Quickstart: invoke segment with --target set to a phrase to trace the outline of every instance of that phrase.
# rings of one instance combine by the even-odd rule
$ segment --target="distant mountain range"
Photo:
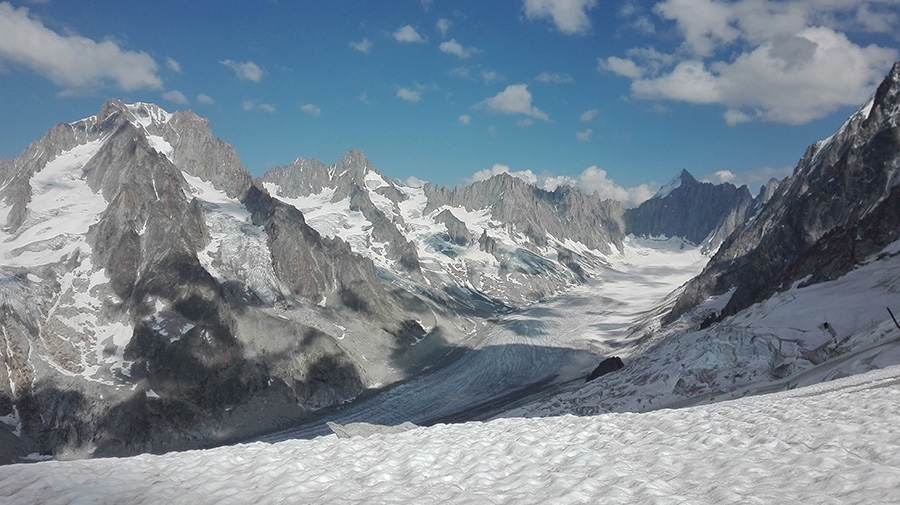
[[[314,410],[345,404],[370,389],[397,383],[433,366],[489,318],[544,301],[599,275],[629,235],[677,238],[715,254],[703,273],[686,286],[664,319],[672,323],[711,297],[732,293],[722,310],[703,315],[709,325],[798,282],[809,284],[838,277],[898,238],[899,66],[895,66],[874,97],[832,137],[811,147],[789,179],[771,182],[754,199],[747,187],[701,183],[684,170],[651,199],[632,209],[566,185],[548,192],[507,174],[455,188],[404,185],[379,173],[360,151],[350,151],[333,165],[300,158],[255,180],[242,166],[232,146],[212,137],[208,122],[189,111],[171,114],[152,104],[109,101],[96,116],[54,127],[15,159],[0,161],[0,353],[6,365],[0,373],[0,442],[10,454],[116,455],[210,445],[277,429]]]

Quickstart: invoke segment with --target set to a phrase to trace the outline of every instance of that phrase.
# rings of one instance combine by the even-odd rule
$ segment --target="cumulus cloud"
[[[305,104],[300,107],[301,111],[310,116],[315,117],[319,117],[321,114],[321,109],[317,106],[313,104]]]
[[[505,90],[492,97],[486,99],[479,104],[486,107],[493,112],[510,115],[517,114],[522,114],[537,119],[549,121],[548,115],[536,107],[532,105],[532,95],[528,90],[526,84],[516,84],[507,86]]]
[[[454,55],[462,59],[467,59],[479,51],[477,48],[471,47],[466,48],[464,47],[454,39],[443,42],[438,46],[440,50],[445,53]]]
[[[519,171],[511,171],[509,166],[502,164],[495,164],[489,169],[484,169],[477,172],[467,179],[464,179],[463,184],[470,184],[473,182],[483,181],[500,174],[507,174],[520,179],[530,184],[537,184],[538,178],[531,170]]]
[[[568,74],[564,74],[543,72],[536,77],[537,82],[559,84],[565,84],[574,82],[574,78]]]
[[[523,8],[528,19],[550,18],[558,30],[567,35],[584,34],[590,29],[591,25],[587,12],[596,6],[598,0],[523,0]]]
[[[599,69],[632,79],[631,92],[636,99],[667,100],[724,106],[724,121],[731,126],[756,120],[798,125],[824,117],[843,106],[858,104],[866,99],[898,56],[898,50],[871,44],[863,46],[847,37],[848,29],[870,33],[894,33],[900,29],[900,17],[888,8],[889,2],[878,0],[862,1],[838,0],[819,2],[808,0],[777,1],[769,0],[664,0],[652,8],[655,14],[674,25],[681,39],[681,48],[673,55],[664,55],[650,48],[628,50],[626,58],[611,56],[600,60]]]
[[[576,177],[560,176],[546,176],[541,183],[543,189],[551,191],[562,185],[576,186],[586,193],[591,194],[597,193],[603,199],[612,199],[622,202],[625,207],[634,207],[647,200],[655,194],[657,188],[648,184],[642,184],[638,186],[627,188],[618,185],[608,175],[606,171],[595,166],[590,166]]]
[[[749,170],[738,173],[734,173],[728,170],[721,170],[701,177],[702,182],[710,182],[715,184],[730,183],[739,187],[746,184],[750,190],[755,193],[758,189],[772,179],[781,180],[791,175],[793,168],[789,166],[779,167],[780,168],[765,167]]]
[[[492,70],[483,70],[481,73],[481,78],[485,85],[488,85],[504,80],[498,73]]]
[[[365,54],[369,54],[374,46],[373,42],[367,38],[363,38],[360,42],[350,42],[349,47],[357,51]]]
[[[599,113],[599,109],[590,109],[581,114],[580,118],[580,122],[589,122],[593,120],[597,117]]]
[[[270,104],[264,103],[254,100],[247,100],[243,102],[243,109],[246,111],[255,111],[264,112],[272,114],[276,113],[276,108]]]
[[[414,176],[411,176],[403,181],[404,185],[408,187],[419,188],[424,187],[427,182],[420,179]]]
[[[132,91],[140,89],[162,89],[162,81],[157,74],[158,66],[154,59],[146,53],[124,50],[113,40],[96,41],[77,35],[61,35],[47,28],[38,20],[31,17],[27,8],[15,8],[4,1],[0,6],[0,64],[11,63],[21,65],[43,76],[60,86],[72,89],[83,89],[103,86],[111,83],[123,91]]]
[[[413,103],[419,102],[421,99],[421,92],[404,87],[400,87],[397,92],[396,96],[408,102]]]
[[[177,61],[170,57],[166,58],[166,67],[170,70],[176,73],[183,73],[180,65]]]
[[[442,37],[445,36],[453,24],[452,21],[446,18],[440,18],[436,23],[436,29],[441,33]]]
[[[410,25],[405,25],[405,26],[398,28],[393,34],[394,39],[399,42],[408,43],[424,43],[424,38]]]
[[[232,69],[238,78],[255,82],[258,82],[262,79],[263,73],[262,69],[258,65],[251,61],[243,62],[238,62],[228,59],[219,62],[223,65]]]
[[[205,94],[198,94],[198,95],[196,99],[198,103],[205,104],[211,104],[215,103],[213,99],[209,96]]]
[[[588,142],[591,140],[591,137],[593,133],[592,129],[589,128],[585,130],[580,132],[576,132],[576,137],[579,141]]]
[[[189,102],[185,95],[179,91],[175,90],[171,90],[163,94],[162,97],[165,100],[174,103],[184,105],[188,104]]]
[[[638,79],[644,75],[644,69],[638,67],[636,63],[629,59],[625,59],[612,56],[603,59],[598,60],[598,69],[602,71],[608,71],[620,76],[626,77],[632,79]]]
[[[462,115],[458,117],[458,122],[463,125],[469,125],[471,121],[471,119],[469,115]]]

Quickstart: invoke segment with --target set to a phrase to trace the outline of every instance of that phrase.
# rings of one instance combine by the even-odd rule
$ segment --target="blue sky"
[[[210,120],[213,133],[235,147],[246,168],[256,175],[301,156],[333,164],[349,149],[361,149],[384,174],[403,180],[413,177],[446,186],[508,171],[547,187],[566,181],[633,203],[646,198],[683,168],[704,180],[748,183],[754,191],[771,176],[785,177],[810,143],[829,135],[868,97],[900,54],[900,0],[650,0],[552,0],[234,1],[230,2],[42,0],[0,2],[0,158],[13,158],[55,124],[93,115],[108,98],[157,103],[170,112],[189,108]]]

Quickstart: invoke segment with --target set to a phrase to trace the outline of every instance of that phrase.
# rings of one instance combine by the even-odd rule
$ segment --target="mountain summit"
[[[627,231],[633,235],[652,237],[662,236],[669,237],[679,237],[691,243],[704,246],[708,251],[715,251],[719,244],[749,217],[753,204],[753,198],[746,186],[737,187],[728,183],[716,185],[698,182],[687,170],[682,170],[678,175],[660,189],[654,196],[637,207],[625,211],[624,217]]]
[[[900,63],[897,62],[869,100],[830,137],[809,147],[798,163],[791,177],[779,184],[753,220],[727,239],[702,274],[689,284],[671,312],[669,319],[673,319],[709,297],[734,290],[719,317],[733,314],[799,282],[805,285],[835,278],[847,272],[898,238],[900,201]]]

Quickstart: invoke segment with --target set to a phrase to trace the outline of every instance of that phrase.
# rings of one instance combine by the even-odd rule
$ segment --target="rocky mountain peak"
[[[811,146],[800,160],[791,177],[765,193],[769,200],[749,223],[725,242],[702,274],[690,282],[668,318],[672,320],[709,297],[735,289],[719,317],[733,314],[801,280],[812,283],[836,278],[898,238],[897,211],[900,206],[900,126],[897,119],[900,114],[900,61],[893,67],[870,100],[848,119],[834,135]]]
[[[746,186],[737,187],[729,183],[716,185],[697,181],[687,170],[681,170],[672,180],[661,188],[654,197],[644,202],[639,206],[625,211],[626,232],[639,236],[663,237],[678,237],[695,244],[703,244],[707,250],[713,250],[719,246],[723,240],[748,218],[752,209],[753,199]]]
[[[685,169],[682,169],[674,178],[660,188],[653,198],[664,198],[677,188],[690,186],[700,184],[693,175]]]

